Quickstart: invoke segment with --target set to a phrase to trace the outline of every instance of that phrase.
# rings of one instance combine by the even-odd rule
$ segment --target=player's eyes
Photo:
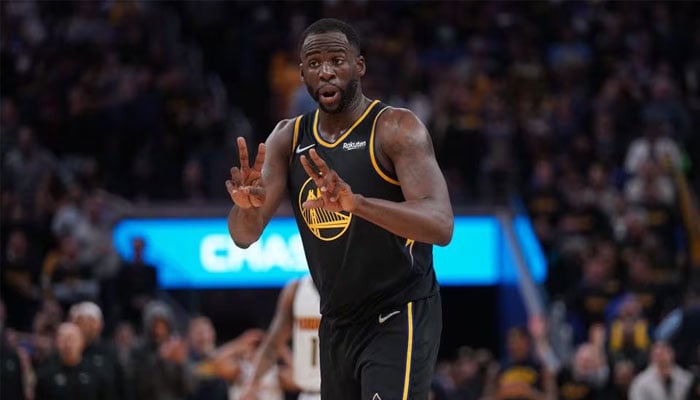
[[[335,65],[341,65],[343,64],[345,60],[342,58],[335,58],[334,61]]]
[[[311,68],[315,68],[319,66],[319,62],[315,60],[312,60],[308,62],[308,66]]]

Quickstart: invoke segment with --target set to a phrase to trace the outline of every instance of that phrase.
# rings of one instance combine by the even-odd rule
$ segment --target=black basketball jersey
[[[288,185],[289,193],[311,274],[321,296],[321,312],[324,317],[340,322],[359,321],[410,301],[428,297],[436,293],[438,288],[433,268],[432,245],[397,236],[374,224],[346,212],[331,212],[323,209],[303,210],[301,204],[306,200],[320,195],[319,190],[303,168],[298,158],[312,149],[351,186],[353,192],[367,197],[378,198],[399,202],[404,198],[396,176],[382,167],[375,157],[375,125],[380,114],[389,107],[375,99],[356,122],[333,143],[324,140],[318,133],[318,110],[298,117],[295,122]]]

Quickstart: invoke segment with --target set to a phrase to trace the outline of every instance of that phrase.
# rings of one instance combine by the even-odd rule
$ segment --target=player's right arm
[[[252,395],[256,391],[258,382],[265,374],[277,361],[279,354],[278,350],[283,346],[287,346],[292,334],[294,320],[293,313],[293,304],[295,295],[299,284],[299,280],[293,280],[284,287],[278,299],[275,314],[268,330],[267,334],[259,347],[254,360],[253,372],[246,383],[245,381],[242,400],[255,399]]]
[[[252,166],[249,162],[247,146],[245,140],[239,136],[237,140],[239,152],[240,167],[233,167],[230,172],[231,178],[226,181],[226,187],[234,204],[228,215],[228,224],[229,232],[235,244],[242,248],[247,248],[259,238],[263,230],[279,206],[286,192],[286,183],[294,125],[294,119],[280,121],[264,144],[259,144],[257,156]]]

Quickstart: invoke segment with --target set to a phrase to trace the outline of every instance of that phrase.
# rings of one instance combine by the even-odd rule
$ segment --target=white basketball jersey
[[[320,363],[318,331],[320,323],[320,296],[309,275],[300,280],[296,291],[293,305],[294,321],[292,342],[293,356],[293,370],[295,383],[304,391],[316,392],[320,390]]]
[[[279,369],[277,365],[273,365],[261,378],[258,384],[258,388],[256,395],[256,400],[284,400],[284,392],[281,388],[279,382]],[[243,393],[243,382],[247,381],[253,374],[254,370],[252,362],[248,360],[241,360],[241,374],[237,382],[229,387],[228,398],[232,400],[240,400]]]

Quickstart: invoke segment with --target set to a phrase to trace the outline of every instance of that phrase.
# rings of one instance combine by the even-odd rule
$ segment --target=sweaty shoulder
[[[419,133],[420,134],[427,133],[425,126],[423,124],[413,112],[404,108],[387,107],[387,109],[382,112],[377,123],[377,133],[383,136],[389,135]]]
[[[296,118],[284,119],[279,122],[270,134],[266,142],[267,149],[275,152],[275,153],[289,157],[291,154],[292,143]]]
[[[400,108],[388,107],[378,118],[376,131],[375,132],[377,142],[382,152],[390,157],[397,152],[404,151],[406,146],[410,147],[413,145],[424,145],[431,140],[425,126],[415,114],[409,110],[404,108]]]

